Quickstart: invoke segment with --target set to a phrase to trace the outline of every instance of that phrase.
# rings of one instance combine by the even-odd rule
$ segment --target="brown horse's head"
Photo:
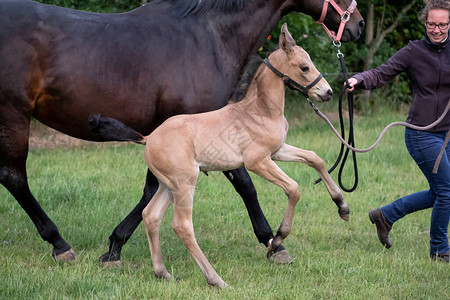
[[[323,26],[337,35],[341,26],[342,35],[341,41],[345,42],[357,40],[360,36],[365,23],[363,18],[356,7],[356,1],[352,0],[292,0],[294,1],[298,11],[301,11],[313,17],[314,20],[319,21],[323,18]]]
[[[273,66],[286,77],[287,77],[304,87],[309,87],[306,89],[299,88],[301,92],[314,99],[321,102],[330,100],[333,92],[327,81],[322,77],[314,65],[309,55],[302,47],[298,46],[288,30],[286,23],[282,27],[279,42],[281,48],[273,52],[270,56],[270,60]],[[295,85],[294,88],[298,89]]]

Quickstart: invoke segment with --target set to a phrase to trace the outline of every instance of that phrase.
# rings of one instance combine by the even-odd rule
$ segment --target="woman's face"
[[[440,9],[433,9],[429,11],[428,16],[426,23],[427,34],[431,41],[438,43],[444,41],[448,35],[449,30],[450,14],[448,10]]]

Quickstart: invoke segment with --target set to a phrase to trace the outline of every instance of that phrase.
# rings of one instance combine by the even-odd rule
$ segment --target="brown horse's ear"
[[[285,22],[282,26],[281,31],[279,43],[281,49],[287,53],[289,53],[293,51],[295,45],[296,45],[295,41],[289,32],[286,24]]]

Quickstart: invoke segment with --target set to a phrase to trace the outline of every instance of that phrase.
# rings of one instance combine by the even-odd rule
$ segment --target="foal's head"
[[[303,86],[307,86],[314,82],[320,75],[320,73],[314,65],[308,53],[301,47],[297,45],[289,32],[286,23],[282,26],[279,43],[280,45],[280,49],[276,50],[269,56],[269,60],[272,65],[281,72],[290,78]],[[308,96],[313,99],[321,102],[330,100],[333,92],[327,81],[323,78],[307,91]]]

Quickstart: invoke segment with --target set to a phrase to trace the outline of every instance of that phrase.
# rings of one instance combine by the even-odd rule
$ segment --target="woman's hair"
[[[419,14],[419,18],[422,22],[426,22],[428,15],[429,11],[435,9],[439,9],[448,10],[450,14],[450,0],[425,0],[424,2],[426,3],[424,7],[420,13]]]

